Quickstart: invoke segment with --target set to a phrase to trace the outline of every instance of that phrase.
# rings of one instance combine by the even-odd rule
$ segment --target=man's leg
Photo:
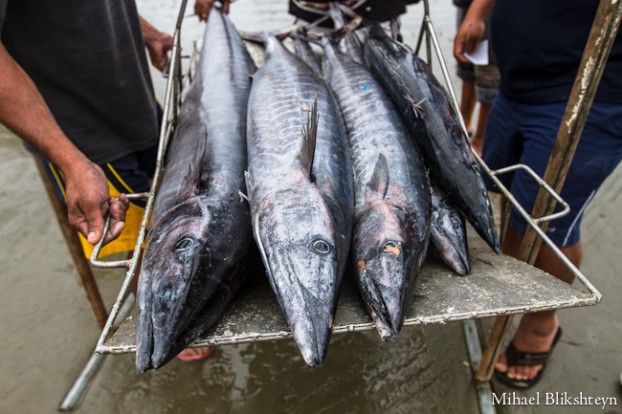
[[[557,317],[554,311],[547,311],[523,315],[513,339],[513,344],[518,351],[534,353],[546,352],[550,350],[559,325]],[[542,246],[535,263],[535,267],[539,268],[567,283],[571,283],[574,277],[572,273],[554,253],[548,246]],[[528,366],[517,365],[508,367],[506,363],[506,358],[503,353],[494,367],[501,372],[506,372],[509,378],[521,380],[533,379],[542,368],[542,365]],[[516,258],[519,254],[522,237],[519,233],[509,227],[504,243],[502,252]],[[559,248],[575,266],[579,267],[581,260],[581,243]]]
[[[622,159],[622,140],[620,120],[622,107],[608,104],[594,103],[560,195],[571,207],[570,214],[551,223],[547,232],[548,237],[556,244],[572,263],[579,267],[581,260],[580,228],[583,212],[602,183]],[[548,160],[565,107],[564,103],[532,106],[519,104],[518,108],[523,114],[521,128],[524,134],[521,162],[528,165],[541,176],[545,172]],[[524,314],[512,342],[517,351],[533,353],[547,352],[551,349],[559,324],[554,311]],[[535,266],[568,283],[572,282],[573,274],[548,247],[543,246],[536,259]],[[538,192],[538,185],[518,171],[514,176],[511,187],[512,193],[527,211],[531,211]],[[503,251],[515,258],[518,254],[525,224],[514,211],[511,216]],[[526,380],[535,378],[544,365],[527,366],[518,364],[508,367],[506,358],[503,354],[495,367],[500,372],[506,372],[509,379]]]

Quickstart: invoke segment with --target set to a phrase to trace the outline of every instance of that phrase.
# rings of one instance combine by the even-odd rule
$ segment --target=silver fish
[[[365,55],[366,63],[399,109],[404,120],[420,148],[432,179],[436,181],[458,209],[496,253],[501,250],[493,217],[492,209],[486,188],[474,158],[467,138],[450,103],[445,91],[434,77],[428,65],[416,56],[404,45],[390,38],[379,25],[371,25],[365,45]]]
[[[324,43],[324,75],[333,91],[342,111],[351,147],[354,174],[355,218],[353,233],[352,259],[360,292],[381,337],[387,340],[399,332],[411,304],[415,282],[426,255],[430,225],[430,186],[425,166],[394,105],[367,69],[339,51],[329,43]]]
[[[439,187],[432,181],[432,210],[431,233],[431,240],[444,262],[457,274],[463,276],[470,274],[471,270],[468,252],[468,247],[466,229],[466,224],[464,218],[453,206],[451,202],[445,195]]]
[[[239,192],[244,189],[244,171],[246,167],[246,112],[251,76],[255,68],[238,34],[226,15],[213,10],[205,29],[204,42],[197,75],[190,87],[179,116],[179,122],[167,152],[163,177],[156,197],[150,230],[140,272],[138,291],[138,321],[136,366],[139,373],[163,365],[214,324],[245,277],[243,266],[253,241],[248,204],[240,199]]]
[[[292,36],[294,40],[295,52],[296,56],[309,65],[312,70],[320,77],[322,72],[320,60],[313,50],[308,40],[298,33],[294,33]]]
[[[249,166],[248,182],[254,237],[260,249],[270,282],[288,322],[306,364],[313,366],[324,360],[332,327],[340,283],[346,262],[351,237],[352,203],[351,170],[345,133],[338,109],[322,80],[314,74],[308,66],[284,47],[273,36],[265,36],[267,60],[254,76],[249,103],[248,126],[248,144]]]

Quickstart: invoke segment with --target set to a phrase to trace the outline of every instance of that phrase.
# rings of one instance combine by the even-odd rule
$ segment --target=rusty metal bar
[[[544,179],[556,192],[560,193],[589,112],[599,83],[619,27],[622,14],[622,2],[615,0],[601,0],[592,27],[557,137],[545,174]],[[477,379],[481,381],[489,381],[493,374],[494,362],[498,359],[512,322],[513,316],[497,317],[489,338],[487,348],[477,373]],[[542,244],[542,238],[538,238],[538,229],[528,226],[523,237],[519,258],[533,265],[535,262]],[[556,199],[541,188],[530,217],[540,217],[552,214],[557,203]],[[543,222],[541,230],[545,233],[549,223]]]
[[[70,225],[68,221],[66,207],[58,197],[49,176],[44,169],[40,160],[35,158],[34,161],[50,202],[52,206],[79,276],[80,280],[90,304],[100,330],[104,328],[108,315],[96,281],[88,262],[85,257],[80,241],[75,231]]]

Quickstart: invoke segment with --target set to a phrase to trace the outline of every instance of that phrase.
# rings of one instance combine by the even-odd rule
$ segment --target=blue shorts
[[[608,175],[612,172],[622,159],[622,105],[595,102],[590,112],[560,196],[570,205],[571,210],[569,214],[550,223],[547,235],[557,246],[568,246],[580,242],[580,225],[584,210]],[[535,105],[518,103],[510,100],[499,92],[489,115],[484,142],[483,158],[487,165],[493,170],[520,163],[531,167],[539,176],[543,176],[549,159],[566,106],[566,102],[559,102]],[[520,170],[515,172],[499,176],[500,180],[510,191],[527,212],[531,212],[540,187],[526,172]],[[521,234],[525,232],[526,223],[513,208],[510,218],[509,225]],[[491,182],[487,180],[487,187],[494,192]]]

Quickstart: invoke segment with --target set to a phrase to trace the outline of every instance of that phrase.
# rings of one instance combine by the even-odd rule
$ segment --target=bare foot
[[[535,314],[523,315],[523,319],[512,341],[517,351],[524,352],[537,353],[548,352],[551,348],[559,326],[559,323],[556,317],[546,321],[535,321],[535,323],[529,323]],[[529,380],[535,378],[540,370],[543,368],[543,365],[525,366],[520,365],[508,366],[505,354],[502,354],[495,365],[496,369],[501,372],[507,372],[507,377],[512,379],[521,380]],[[527,321],[524,320],[527,316]]]
[[[185,362],[199,361],[200,360],[205,359],[212,355],[215,350],[215,347],[202,347],[200,348],[187,348],[182,351],[177,355],[177,359],[181,360]]]

